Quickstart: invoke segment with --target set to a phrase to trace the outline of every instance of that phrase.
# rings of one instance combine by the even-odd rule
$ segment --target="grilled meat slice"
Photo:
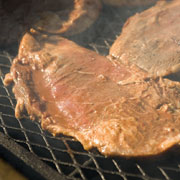
[[[61,0],[61,4],[66,3],[67,8],[61,9],[62,10],[57,9],[57,3],[53,1],[49,1],[49,7],[53,6],[55,8],[50,11],[45,11],[41,13],[39,17],[33,25],[33,27],[37,30],[42,31],[48,33],[60,34],[67,35],[73,35],[81,32],[87,29],[97,18],[98,17],[101,10],[101,4],[100,0],[78,0],[65,1]]]
[[[26,31],[28,31],[31,27],[39,31],[43,31],[49,33],[57,33],[65,35],[71,35],[79,33],[86,29],[95,21],[99,14],[101,7],[100,0],[70,0],[66,1],[62,0],[24,0],[26,1],[20,0],[13,1],[9,0],[5,1],[6,0],[0,0],[0,35],[1,33],[0,40],[0,46],[6,46],[13,43],[18,42]]]
[[[161,152],[180,141],[180,111],[179,107],[180,93],[180,83],[161,78],[157,79],[147,79],[148,74],[141,70],[135,66],[126,66],[118,61],[103,57],[90,50],[83,48],[68,40],[57,36],[47,36],[43,35],[26,33],[21,42],[18,55],[13,62],[10,73],[6,75],[4,82],[7,85],[13,82],[14,84],[13,91],[17,100],[16,111],[16,117],[21,118],[26,110],[32,120],[38,119],[41,123],[42,128],[49,131],[54,135],[61,133],[72,136],[79,140],[86,150],[96,146],[102,154],[109,155],[115,155],[134,156],[156,154]]]
[[[129,18],[125,24],[120,35],[116,40],[112,46],[110,50],[110,55],[119,59],[122,63],[126,63],[135,64],[144,70],[148,72],[150,76],[164,76],[173,73],[180,76],[180,37],[180,0],[174,0],[169,2],[164,1],[160,1],[153,7],[141,13],[137,13],[137,14]]]

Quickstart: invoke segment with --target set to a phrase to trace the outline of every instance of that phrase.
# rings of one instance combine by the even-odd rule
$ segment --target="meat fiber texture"
[[[173,73],[180,78],[180,14],[180,0],[174,0],[170,1],[160,0],[155,6],[142,12],[135,15],[129,18],[125,24],[120,35],[116,40],[110,49],[110,55],[116,58],[121,62],[127,64],[135,64],[139,67],[148,72],[150,77],[164,76]]]
[[[58,36],[51,36],[34,33],[26,33],[21,42],[18,55],[14,60],[9,74],[7,74],[4,81],[5,85],[14,83],[13,91],[17,100],[15,114],[17,118],[21,118],[26,111],[32,120],[38,119],[43,129],[49,131],[54,135],[62,133],[74,137],[82,143],[83,147],[87,150],[96,147],[102,154],[107,155],[140,156],[157,154],[180,142],[180,83],[163,78],[149,78],[149,74],[134,65],[126,65],[115,59],[103,57],[92,51],[79,46],[73,42]]]

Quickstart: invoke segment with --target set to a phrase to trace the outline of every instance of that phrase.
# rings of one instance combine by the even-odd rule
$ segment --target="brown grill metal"
[[[139,179],[148,180],[159,180],[163,179],[167,180],[180,178],[180,148],[177,146],[172,148],[168,151],[158,156],[142,158],[125,158],[121,157],[109,158],[103,156],[94,149],[90,151],[85,151],[80,143],[72,138],[61,135],[57,137],[54,137],[47,132],[42,130],[39,123],[30,121],[27,117],[21,120],[14,118],[14,110],[16,101],[12,92],[12,87],[5,87],[2,82],[5,74],[8,73],[13,58],[17,53],[17,46],[13,46],[6,49],[1,49],[0,52],[0,132],[21,146],[29,157],[29,153],[38,157],[37,166],[42,168],[36,169],[35,165],[33,166],[32,160],[25,163],[40,172],[43,171],[44,163],[47,171],[52,172],[53,168],[56,172],[56,173],[64,176],[58,176],[74,179],[107,180],[111,179],[116,180],[135,180]],[[85,32],[72,38],[72,40],[103,55],[107,55],[109,48],[121,30],[122,26],[127,18],[137,12],[142,11],[145,7],[132,8],[124,7],[120,8],[104,6],[101,16],[97,22],[89,29]],[[50,178],[46,175],[46,179]],[[13,147],[11,145],[12,150],[13,152]]]

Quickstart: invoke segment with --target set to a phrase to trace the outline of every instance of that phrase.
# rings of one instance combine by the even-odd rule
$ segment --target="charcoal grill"
[[[10,47],[0,49],[0,155],[21,172],[29,179],[48,179],[52,180],[61,179],[70,179],[111,180],[135,180],[139,179],[148,180],[159,180],[163,179],[167,180],[174,179],[180,179],[180,147],[176,146],[158,156],[135,158],[113,157],[105,157],[99,153],[96,149],[89,151],[85,151],[80,143],[73,138],[61,135],[54,137],[50,134],[42,130],[38,122],[33,122],[27,117],[20,120],[15,118],[14,111],[16,101],[12,92],[12,87],[5,87],[2,82],[5,75],[9,70],[12,60],[17,53],[18,45],[14,45]],[[117,8],[104,5],[100,18],[96,21],[94,25],[85,32],[70,38],[75,42],[87,48],[92,49],[103,55],[107,55],[109,48],[120,32],[123,24],[128,17],[149,7],[138,7],[134,8],[126,7]]]

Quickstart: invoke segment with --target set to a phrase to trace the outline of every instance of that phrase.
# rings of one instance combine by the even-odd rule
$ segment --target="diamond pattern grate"
[[[111,179],[116,180],[135,180],[139,179],[146,180],[158,180],[163,179],[167,180],[180,178],[180,148],[177,146],[158,156],[142,158],[125,158],[121,157],[109,158],[103,156],[94,149],[88,152],[84,150],[81,144],[72,138],[61,135],[54,137],[50,134],[42,130],[39,123],[30,121],[27,117],[20,120],[14,117],[14,110],[16,101],[12,92],[12,87],[5,87],[3,84],[3,79],[6,73],[8,73],[13,58],[16,53],[17,47],[10,47],[10,49],[1,50],[0,53],[0,131],[12,139],[33,154],[37,155],[39,159],[57,171],[57,172],[73,179],[79,178],[77,179],[107,180]],[[143,8],[130,8],[126,7],[120,8],[104,6],[101,16],[97,22],[89,29],[85,32],[71,39],[84,47],[92,49],[103,55],[107,55],[109,49],[116,37],[120,32],[123,24],[127,18],[135,13],[143,10]]]

